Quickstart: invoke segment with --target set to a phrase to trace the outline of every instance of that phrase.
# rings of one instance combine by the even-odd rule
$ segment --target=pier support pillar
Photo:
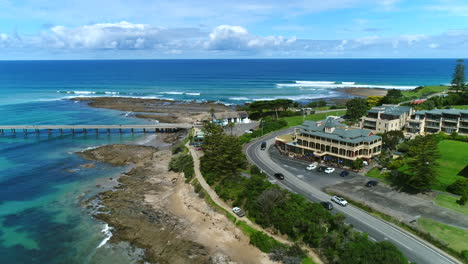
[[[76,134],[75,133],[75,130],[73,129],[71,129],[72,135]]]
[[[131,133],[133,136],[134,132],[134,128],[131,128]]]
[[[60,135],[63,135],[63,129],[61,127],[59,130]]]
[[[23,134],[26,135],[27,135],[27,129],[23,129]]]
[[[83,133],[86,134],[87,134],[87,129],[83,129]]]
[[[122,128],[119,128],[119,133],[122,134]]]
[[[97,135],[99,134],[99,130],[97,129],[95,129],[96,136]]]
[[[52,131],[52,129],[47,129],[48,136],[49,135],[51,135]]]
[[[0,129],[0,135],[3,135],[4,133],[3,129]]]
[[[107,134],[110,134],[110,129],[107,129]]]
[[[143,129],[143,133],[146,133],[146,129],[144,127]]]
[[[16,134],[16,133],[15,129],[11,129],[12,134]]]
[[[38,136],[40,132],[39,129],[35,129],[35,132]]]

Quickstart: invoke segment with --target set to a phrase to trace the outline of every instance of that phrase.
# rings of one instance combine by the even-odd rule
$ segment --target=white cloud
[[[249,33],[245,28],[238,26],[224,25],[220,25],[213,30],[209,35],[209,40],[205,42],[205,48],[213,50],[244,50],[264,48],[274,48],[279,47],[286,46],[295,42],[296,38],[287,39],[281,36],[266,36],[268,37],[255,36]]]
[[[435,43],[432,43],[428,45],[429,48],[434,49],[440,47],[440,45]]]

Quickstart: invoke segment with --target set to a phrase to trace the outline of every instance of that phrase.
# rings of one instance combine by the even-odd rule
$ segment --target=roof
[[[214,113],[213,115],[215,119],[219,120],[224,119],[241,118],[247,118],[248,116],[247,112],[245,111],[239,111],[235,112],[222,112]]]
[[[373,135],[372,131],[367,129],[358,129],[350,128],[346,125],[339,122],[335,119],[330,117],[325,120],[314,122],[316,121],[305,121],[303,125],[299,126],[300,132],[303,133],[322,137],[327,138],[334,140],[342,141],[350,143],[357,143],[365,141],[373,141],[381,138],[379,136]],[[326,132],[326,128],[335,128],[330,132]]]
[[[411,107],[407,106],[387,105],[382,105],[384,106],[380,106],[374,107],[367,112],[374,113],[382,112],[384,114],[393,115],[397,115],[399,116],[406,112],[407,113],[409,113],[411,109]]]
[[[426,110],[418,111],[414,114],[419,115],[423,115],[427,114],[438,115],[446,114],[455,115],[468,114],[468,109],[436,109],[432,110]]]

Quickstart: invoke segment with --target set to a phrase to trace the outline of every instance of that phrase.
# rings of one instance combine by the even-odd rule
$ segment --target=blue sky
[[[249,0],[69,0],[0,0],[0,59],[110,59],[177,58],[434,58],[455,58],[468,57],[468,1],[463,0]]]

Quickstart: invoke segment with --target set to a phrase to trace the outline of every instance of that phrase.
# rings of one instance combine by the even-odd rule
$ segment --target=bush
[[[262,252],[269,253],[271,252],[281,244],[263,232],[258,231],[253,233],[250,237],[250,243],[260,249]]]
[[[447,191],[457,195],[463,195],[467,193],[468,193],[468,180],[467,178],[463,178],[457,180],[453,183],[447,187]]]
[[[180,153],[174,156],[173,156],[169,164],[169,170],[176,172],[183,172],[187,182],[191,180],[193,178],[194,174],[194,168],[193,159],[191,155],[189,154],[184,154]]]
[[[461,253],[462,258],[466,261],[468,261],[468,250],[463,250]]]
[[[172,153],[173,155],[175,154],[179,154],[177,153],[183,152],[186,147],[185,146],[183,143],[184,142],[178,142],[180,143],[176,143],[172,148]]]
[[[250,173],[253,175],[256,175],[261,173],[260,169],[255,165],[251,165],[250,169]]]

